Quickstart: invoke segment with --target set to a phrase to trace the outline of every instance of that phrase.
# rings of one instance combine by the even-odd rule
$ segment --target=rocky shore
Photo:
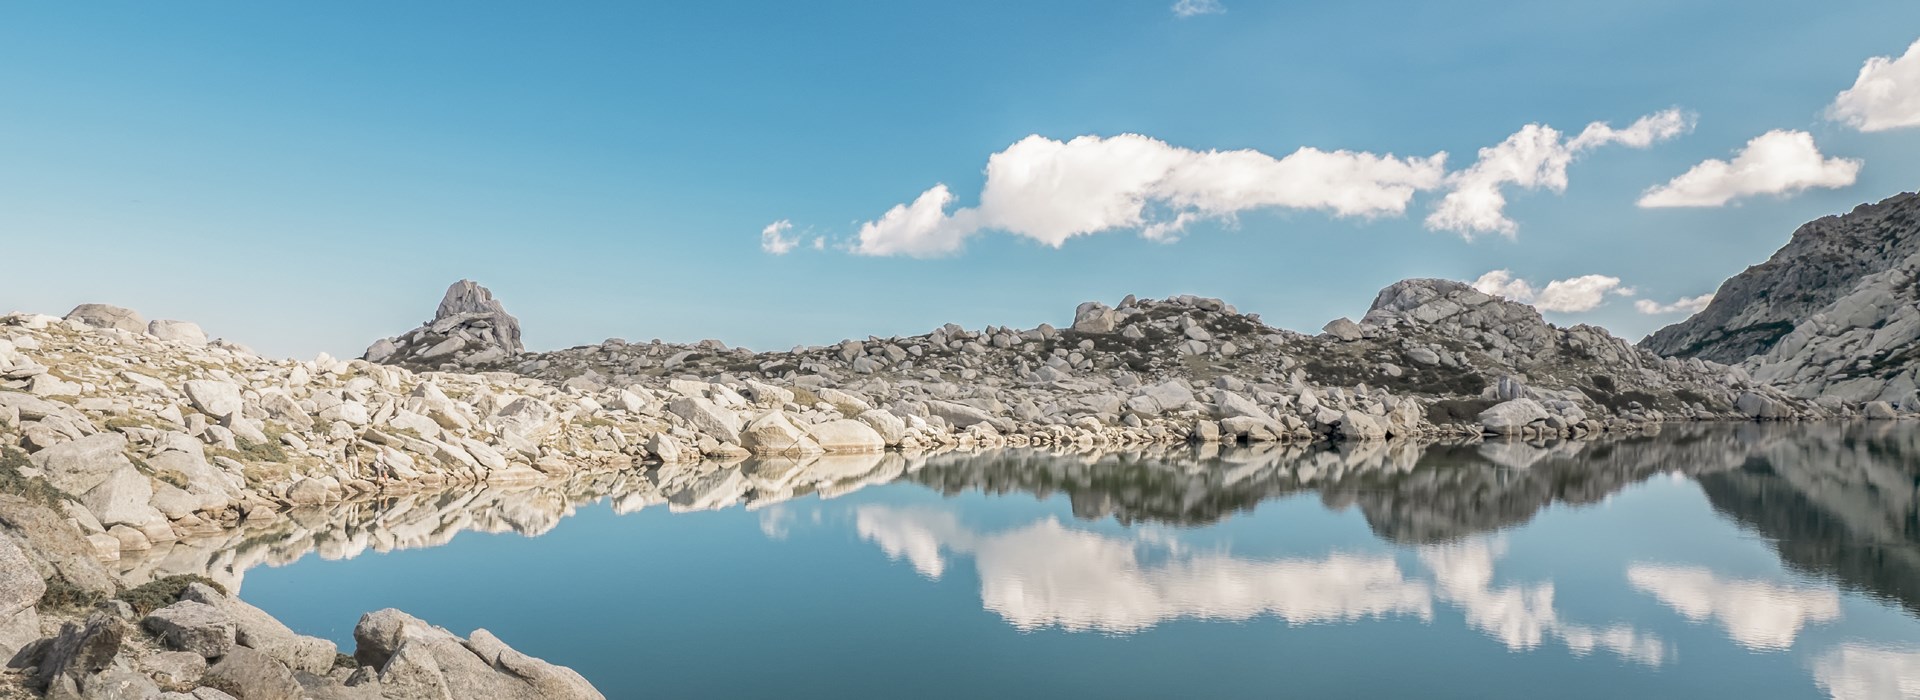
[[[0,541],[11,581],[0,588],[0,656],[11,657],[6,682],[54,697],[153,697],[165,690],[200,697],[598,697],[571,671],[517,654],[483,630],[463,639],[392,610],[367,615],[350,662],[321,640],[301,637],[202,580],[167,577],[165,567],[123,566],[180,542],[266,526],[324,505],[457,487],[545,483],[597,474],[646,474],[647,489],[683,508],[756,490],[816,488],[885,471],[885,454],[913,455],[1009,446],[1110,450],[1186,444],[1343,445],[1342,452],[1394,453],[1370,447],[1389,439],[1576,439],[1674,422],[1902,417],[1909,402],[1853,403],[1756,379],[1747,369],[1700,358],[1665,358],[1591,326],[1555,327],[1533,309],[1445,280],[1406,280],[1384,289],[1361,320],[1336,319],[1315,336],[1273,328],[1219,300],[1191,297],[1082,304],[1063,327],[965,329],[950,324],[919,336],[868,339],[756,353],[711,341],[689,344],[618,341],[549,352],[527,352],[517,322],[486,289],[465,280],[452,286],[429,322],[373,345],[362,359],[270,360],[182,321],[146,321],[131,309],[88,303],[61,317],[18,312],[0,318]],[[121,601],[153,599],[152,582],[174,583],[146,610]]]

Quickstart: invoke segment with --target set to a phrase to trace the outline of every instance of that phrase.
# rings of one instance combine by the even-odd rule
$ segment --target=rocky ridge
[[[1805,419],[1850,415],[1853,408],[1794,397],[1717,362],[1660,358],[1593,327],[1554,328],[1531,309],[1443,280],[1407,280],[1384,289],[1361,321],[1335,320],[1315,337],[1273,328],[1219,300],[1194,297],[1082,304],[1068,327],[966,329],[950,324],[926,334],[757,353],[711,341],[688,345],[618,341],[545,353],[523,351],[517,321],[482,287],[462,280],[450,289],[431,323],[372,347],[364,359],[270,360],[181,322],[144,323],[136,311],[86,304],[61,318],[25,312],[0,317],[0,519],[43,585],[0,601],[0,650],[52,638],[50,649],[89,644],[113,622],[35,616],[51,596],[96,598],[123,593],[166,567],[122,566],[180,542],[297,518],[315,507],[372,497],[476,485],[535,484],[599,474],[646,474],[635,498],[683,509],[849,488],[901,474],[905,463],[883,457],[1002,446],[1128,450],[1155,445],[1340,443],[1344,452],[1390,456],[1386,438],[1575,438],[1689,420]],[[496,670],[531,667],[480,636],[466,640],[422,632],[440,668],[475,667],[452,649],[460,645]],[[99,658],[66,677],[85,695],[90,683],[141,684]],[[480,687],[408,676],[391,687],[405,688]],[[44,669],[47,657],[20,657]]]
[[[1875,204],[1863,204],[1846,215],[1825,217],[1803,225],[1770,259],[1725,281],[1704,311],[1644,338],[1640,345],[1663,355],[1711,359],[1741,365],[1756,379],[1803,399],[1825,399],[1829,405],[1872,403],[1875,411],[1920,409],[1920,396],[1916,396],[1916,372],[1920,372],[1920,194],[1904,193]]]

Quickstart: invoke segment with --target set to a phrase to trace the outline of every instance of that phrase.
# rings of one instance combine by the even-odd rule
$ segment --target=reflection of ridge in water
[[[1023,631],[1046,628],[1128,634],[1174,619],[1246,620],[1265,615],[1293,624],[1340,623],[1374,618],[1411,617],[1430,622],[1437,602],[1463,610],[1470,626],[1516,651],[1536,649],[1546,638],[1556,638],[1578,655],[1601,647],[1623,658],[1649,665],[1660,665],[1665,655],[1663,642],[1623,624],[1600,629],[1561,620],[1553,605],[1553,585],[1494,586],[1494,565],[1505,550],[1501,541],[1478,540],[1422,548],[1419,558],[1431,572],[1431,581],[1408,576],[1392,555],[1333,553],[1321,558],[1245,559],[1223,552],[1189,551],[1151,529],[1118,537],[1067,527],[1052,517],[996,532],[979,532],[964,526],[956,515],[943,509],[866,505],[854,509],[856,532],[894,559],[906,559],[920,574],[937,580],[946,572],[948,554],[972,556],[981,580],[983,606]]]
[[[1547,445],[1506,442],[1458,445],[1370,444],[1329,450],[1286,446],[1222,450],[1216,446],[1171,446],[1135,453],[1053,453],[1025,450],[906,456],[897,453],[680,465],[522,486],[480,487],[291,511],[282,518],[127,555],[118,565],[130,584],[173,573],[202,573],[237,589],[244,572],[252,566],[285,564],[314,551],[327,558],[444,544],[461,531],[544,533],[584,504],[605,498],[617,514],[663,504],[672,511],[772,505],[808,495],[828,498],[902,478],[951,494],[972,491],[1068,496],[1076,517],[1185,526],[1210,524],[1274,498],[1314,491],[1329,508],[1357,507],[1377,536],[1392,542],[1417,545],[1472,544],[1491,532],[1525,522],[1552,503],[1589,504],[1658,474],[1675,473],[1695,477],[1716,509],[1768,537],[1790,567],[1895,601],[1920,615],[1919,433],[1908,422],[1844,427],[1803,426],[1679,427],[1660,435]],[[875,515],[863,521],[861,534],[934,577],[944,568],[941,550],[978,555],[984,545],[956,526],[920,542],[886,540]],[[1162,551],[1137,542],[1111,543],[1057,523],[1026,528],[1067,552],[1106,562]],[[1282,605],[1255,592],[1245,599],[1203,601],[1173,607],[1219,617],[1271,614],[1304,621],[1317,618],[1318,604]],[[1186,594],[1180,569],[1134,561],[1133,599],[1153,601]],[[1234,578],[1311,590],[1300,568],[1256,561]],[[1369,583],[1358,590],[1385,602],[1336,608],[1360,615],[1413,615],[1389,585]],[[1682,595],[1654,590],[1675,585],[1643,571],[1636,585],[1690,616]],[[1044,589],[1029,579],[1008,579],[1006,609]],[[1092,628],[1117,629],[1154,624],[1153,615],[1119,615]],[[1547,625],[1540,633],[1576,645],[1577,627]],[[1756,630],[1739,641],[1760,649],[1783,636]],[[1037,625],[1065,626],[1073,619],[1017,614]],[[1383,571],[1348,561],[1345,576],[1371,582],[1363,573]],[[1732,629],[1736,613],[1714,609],[1706,614]],[[1804,620],[1819,621],[1823,606],[1809,604]],[[1020,561],[1013,551],[995,556],[994,563]]]
[[[1899,604],[1912,614],[1920,615],[1920,432],[1905,422],[1857,426],[1847,431],[1797,431],[1755,444],[1738,468],[1700,477],[1700,485],[1715,509],[1765,536],[1787,566],[1817,577],[1832,579],[1844,587]]]

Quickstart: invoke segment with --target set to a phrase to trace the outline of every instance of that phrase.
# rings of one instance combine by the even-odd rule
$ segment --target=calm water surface
[[[1920,698],[1920,430],[1909,424],[1830,428],[1715,427],[1611,442],[1211,452],[1192,447],[1147,454],[1082,455],[1016,451],[912,459],[874,456],[803,464],[777,461],[599,477],[564,486],[438,494],[306,515],[204,549],[217,575],[241,584],[241,595],[303,631],[350,645],[360,612],[395,606],[462,634],[483,626],[525,652],[576,668],[611,697],[1502,697]]]

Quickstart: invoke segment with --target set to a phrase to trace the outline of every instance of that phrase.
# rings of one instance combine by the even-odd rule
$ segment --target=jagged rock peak
[[[1701,358],[1731,364],[1768,353],[1801,322],[1851,292],[1864,278],[1893,268],[1920,251],[1920,194],[1902,193],[1875,204],[1862,204],[1847,214],[1823,217],[1800,226],[1787,243],[1763,263],[1748,268],[1722,284],[1707,307],[1690,318],[1659,330],[1640,342],[1641,346],[1665,356]]]
[[[520,344],[520,332],[518,320],[506,312],[503,306],[488,289],[471,280],[462,279],[449,287],[438,307],[434,321],[440,321],[460,314],[475,314],[489,316],[495,320],[494,327],[502,332],[497,335],[517,352],[523,350]]]
[[[519,323],[486,288],[473,281],[463,279],[450,286],[439,305],[433,319],[408,333],[374,342],[362,357],[368,361],[419,368],[488,367],[524,353]]]
[[[1446,323],[1472,328],[1499,328],[1520,325],[1530,330],[1545,329],[1547,325],[1536,308],[1490,295],[1459,281],[1428,278],[1417,278],[1399,281],[1383,289],[1377,296],[1361,324],[1367,326],[1386,327],[1404,321],[1427,325]]]

